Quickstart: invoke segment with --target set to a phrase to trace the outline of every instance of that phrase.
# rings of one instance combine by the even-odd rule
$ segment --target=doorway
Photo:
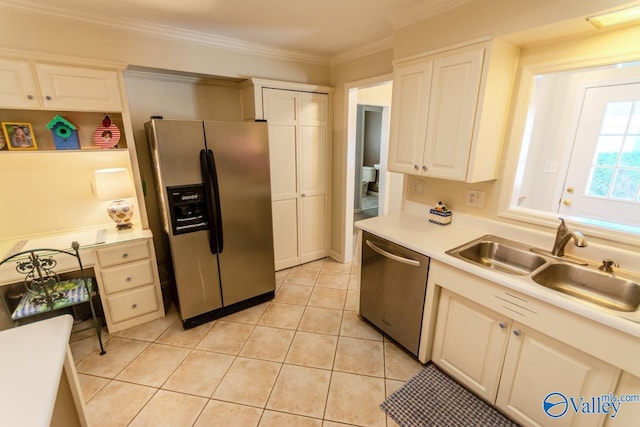
[[[357,104],[356,151],[354,193],[354,222],[359,220],[377,216],[379,212],[379,182],[380,156],[382,135],[383,107]]]
[[[343,255],[344,262],[351,262],[356,239],[356,230],[353,225],[355,221],[401,210],[404,174],[387,172],[387,163],[392,87],[392,75],[388,74],[346,84],[345,91],[347,95],[347,136],[345,206],[344,216]],[[365,154],[367,143],[358,144],[359,128],[363,138],[368,134],[375,135],[374,139],[379,139],[379,148],[373,143],[377,156],[372,159]],[[362,111],[362,119],[358,121],[359,111]],[[363,169],[370,166],[375,172],[375,177],[370,169]],[[363,174],[369,174],[365,177],[366,187],[363,182]],[[369,126],[368,131],[364,130],[363,126]],[[373,202],[377,208],[373,209]]]

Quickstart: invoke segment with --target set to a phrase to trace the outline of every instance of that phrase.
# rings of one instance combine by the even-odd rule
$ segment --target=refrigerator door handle
[[[222,253],[224,248],[224,244],[222,222],[222,218],[220,198],[219,192],[218,177],[213,151],[211,149],[207,149],[209,168],[211,177],[215,215],[215,221],[218,253]]]
[[[210,252],[213,254],[218,254],[218,245],[216,221],[216,213],[213,204],[212,184],[208,156],[206,151],[203,148],[200,152],[200,162],[203,185],[204,185],[208,223]]]

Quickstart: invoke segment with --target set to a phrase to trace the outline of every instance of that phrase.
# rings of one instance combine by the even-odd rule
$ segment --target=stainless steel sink
[[[528,275],[548,261],[544,258],[531,252],[529,247],[521,244],[517,242],[491,235],[485,235],[478,239],[447,251],[446,253],[452,256],[489,268],[512,274],[523,275]]]
[[[581,299],[608,309],[626,312],[632,312],[637,310],[640,304],[640,285],[634,281],[597,271],[565,264],[551,264],[532,276],[534,282],[549,288]]]

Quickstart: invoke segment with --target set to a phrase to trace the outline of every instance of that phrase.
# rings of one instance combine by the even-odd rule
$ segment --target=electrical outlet
[[[466,205],[475,207],[479,208],[483,208],[484,202],[484,191],[476,190],[467,190],[467,192]]]
[[[414,177],[412,184],[412,190],[413,194],[418,195],[424,195],[424,181],[420,179],[415,179]]]

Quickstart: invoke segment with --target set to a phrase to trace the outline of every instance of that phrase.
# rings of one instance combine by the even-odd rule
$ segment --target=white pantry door
[[[328,213],[328,137],[327,133],[328,113],[328,95],[287,90],[264,88],[263,93],[264,116],[268,124],[271,177],[275,266],[279,270],[327,256],[329,240],[327,223]]]

